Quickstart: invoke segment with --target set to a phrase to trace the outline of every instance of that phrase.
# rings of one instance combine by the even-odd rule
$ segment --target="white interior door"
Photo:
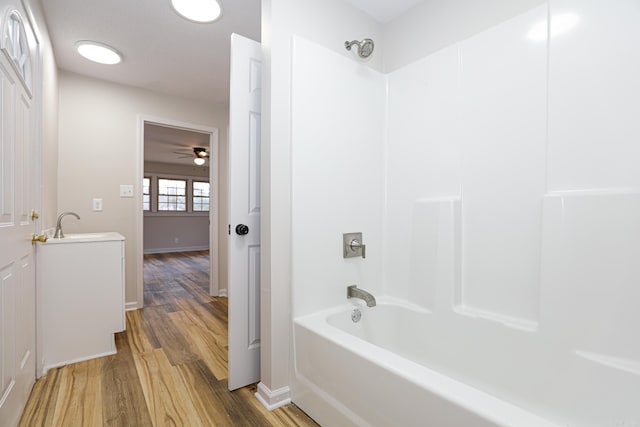
[[[34,252],[31,237],[35,230],[30,210],[34,207],[35,169],[34,119],[31,89],[32,82],[31,51],[26,36],[30,30],[18,11],[2,17],[2,51],[0,55],[0,98],[1,106],[0,137],[0,425],[16,426],[35,380],[35,281]]]
[[[260,142],[261,138],[260,115],[261,89],[261,45],[254,41],[233,33],[231,40],[229,159],[229,288],[229,375],[228,384],[230,391],[260,380]]]

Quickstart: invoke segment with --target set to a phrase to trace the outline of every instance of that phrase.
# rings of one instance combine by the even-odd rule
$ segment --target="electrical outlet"
[[[98,212],[103,210],[103,200],[100,198],[94,198],[92,202],[92,209],[94,212]]]
[[[130,198],[134,197],[134,192],[133,185],[120,185],[120,197],[125,198]]]

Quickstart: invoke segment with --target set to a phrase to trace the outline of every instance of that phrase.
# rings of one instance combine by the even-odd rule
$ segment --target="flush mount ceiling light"
[[[217,20],[221,14],[221,7],[217,0],[171,0],[171,5],[177,13],[189,20],[200,23],[208,23]]]
[[[97,63],[111,65],[120,63],[122,59],[121,54],[111,47],[104,44],[92,41],[78,41],[76,44],[76,48],[79,54],[87,59]]]

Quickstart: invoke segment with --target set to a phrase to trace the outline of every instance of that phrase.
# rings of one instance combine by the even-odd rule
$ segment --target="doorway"
[[[198,282],[208,281],[207,291],[209,296],[217,296],[219,285],[219,255],[218,232],[219,193],[218,189],[219,175],[218,129],[183,122],[149,117],[139,117],[139,181],[137,222],[138,246],[138,309],[150,300],[150,293],[145,294],[146,286],[144,272],[147,258],[153,258],[154,263],[160,262],[171,254],[180,254],[188,259],[198,259],[190,266],[198,269]],[[208,268],[197,268],[202,265],[203,259],[208,262]],[[191,252],[198,256],[190,257]]]

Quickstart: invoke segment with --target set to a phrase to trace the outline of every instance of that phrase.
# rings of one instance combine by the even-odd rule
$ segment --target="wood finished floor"
[[[36,382],[20,422],[20,427],[47,426],[82,427],[99,426],[318,426],[293,404],[268,413],[254,397],[255,385],[231,392],[227,391],[227,299],[208,297],[208,251],[174,254],[146,255],[144,261],[145,309],[127,312],[127,331],[116,335],[118,354],[50,370],[47,375]]]

